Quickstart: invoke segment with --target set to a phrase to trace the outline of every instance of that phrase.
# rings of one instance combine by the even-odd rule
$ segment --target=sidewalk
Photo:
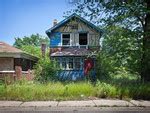
[[[84,101],[86,100],[82,101],[59,101],[61,102],[55,101],[32,101],[28,102],[14,101],[0,101],[0,107],[149,107],[150,109],[150,101],[136,100],[127,101],[123,100],[112,100],[104,99],[100,99],[98,100],[90,100]]]

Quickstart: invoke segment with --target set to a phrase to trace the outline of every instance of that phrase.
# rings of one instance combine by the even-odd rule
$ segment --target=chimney
[[[57,23],[57,19],[54,19],[53,21],[53,25],[54,27]]]
[[[42,57],[45,57],[46,51],[46,45],[47,44],[43,43],[41,45]]]

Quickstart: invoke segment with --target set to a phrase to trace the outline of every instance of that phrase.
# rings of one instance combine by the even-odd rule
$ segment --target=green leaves
[[[113,57],[114,62],[116,67],[124,66],[132,71],[138,72],[140,67],[139,62],[140,64],[141,54],[140,56],[141,51],[141,47],[142,47],[140,42],[138,42],[136,33],[132,32],[131,30],[122,28],[117,26],[113,26],[111,27],[107,27],[106,31],[107,31],[104,35],[103,43],[102,48],[103,52],[105,52],[109,57]]]
[[[49,57],[44,57],[46,58],[41,58],[38,62],[35,67],[35,71],[36,79],[37,80],[44,83],[46,82],[53,81],[58,79],[57,76],[56,72],[57,70],[57,66],[56,68],[55,62],[50,60]]]
[[[33,33],[30,37],[25,36],[22,38],[15,38],[15,41],[14,46],[18,48],[23,48],[21,47],[26,45],[29,46],[33,46],[40,47],[41,45],[41,43],[46,43],[47,47],[49,45],[49,41],[48,37],[44,37],[38,34],[34,35]]]

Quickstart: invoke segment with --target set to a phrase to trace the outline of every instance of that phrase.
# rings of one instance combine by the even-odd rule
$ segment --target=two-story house
[[[94,51],[96,51],[100,49],[100,44],[101,30],[97,27],[83,18],[78,15],[74,13],[70,16],[62,21],[58,23],[57,23],[56,19],[54,22],[54,26],[46,31],[46,33],[50,39],[50,57],[51,59],[55,59],[58,63],[61,69],[58,74],[59,78],[63,80],[65,79],[72,80],[76,80],[83,79],[86,75],[91,74],[93,77],[94,79],[95,75],[95,66],[96,64],[95,59],[94,55],[95,57]]]

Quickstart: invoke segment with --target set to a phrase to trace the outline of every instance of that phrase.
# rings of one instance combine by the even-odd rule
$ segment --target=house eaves
[[[50,38],[50,34],[55,30],[59,28],[69,22],[72,18],[76,18],[80,20],[82,22],[86,24],[101,34],[102,32],[102,30],[98,27],[93,24],[80,16],[75,13],[73,13],[73,14],[60,22],[51,28],[47,30],[46,29],[46,33]]]

